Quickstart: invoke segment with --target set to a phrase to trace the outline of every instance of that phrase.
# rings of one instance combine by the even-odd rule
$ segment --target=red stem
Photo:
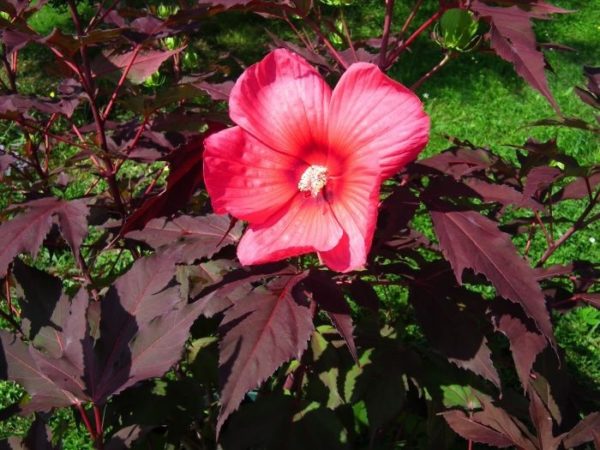
[[[102,448],[103,444],[103,425],[102,416],[99,405],[94,404],[93,406],[94,416],[96,428],[96,438],[101,447],[98,448]]]
[[[433,67],[430,71],[425,74],[416,82],[409,88],[413,91],[417,89],[426,81],[432,76],[436,73],[450,61],[451,57],[451,53],[446,53],[440,62]]]
[[[125,81],[127,76],[131,69],[138,54],[142,47],[139,43],[134,49],[132,56],[121,76],[101,117],[104,122],[107,119],[116,100],[118,94]]]
[[[416,39],[419,35],[440,18],[444,12],[444,10],[440,9],[428,19],[408,38],[400,43],[400,44],[396,49],[392,51],[390,56],[384,69],[386,70],[390,68],[401,53],[407,49]]]
[[[323,42],[332,56],[345,70],[349,67],[343,60],[337,51],[333,46],[329,40],[323,34],[317,25],[311,21],[307,20],[307,22],[312,29]]]
[[[409,15],[405,21],[401,29],[400,34],[402,37],[412,22],[418,10],[421,6],[423,2],[423,0],[417,0],[416,4],[415,5],[411,11]]]
[[[379,67],[383,69],[387,62],[387,51],[391,29],[392,20],[393,16],[394,4],[394,0],[385,0],[386,8],[385,16],[384,21],[384,25],[379,58]]]
[[[81,403],[77,403],[77,408],[84,423],[88,432],[93,440],[95,441],[97,436],[83,407]]]
[[[570,238],[576,232],[588,225],[591,221],[586,221],[588,215],[592,212],[600,197],[600,188],[594,196],[586,208],[569,229],[546,250],[536,265],[536,267],[540,267],[552,256],[554,252]]]

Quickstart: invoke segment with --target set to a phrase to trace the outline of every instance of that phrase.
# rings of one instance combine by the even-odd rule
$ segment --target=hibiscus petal
[[[379,199],[380,179],[380,173],[377,155],[363,150],[349,155],[343,165],[343,171],[341,175],[329,180],[327,187],[327,197],[336,218],[344,230],[344,234],[337,246],[329,251],[319,253],[320,260],[331,269],[340,272],[346,272],[361,268],[365,265],[371,245],[376,223]]]
[[[297,182],[303,163],[297,159],[275,151],[269,148],[238,127],[233,127],[211,135],[204,141],[204,181],[215,212],[219,214],[228,213],[237,218],[254,223],[264,222],[288,203],[297,192]]]
[[[376,65],[365,63],[355,63],[344,73],[332,94],[329,116],[329,140],[332,147],[343,148],[350,153],[362,148],[366,148],[379,155],[379,162],[382,172],[382,179],[388,178],[415,158],[428,142],[430,122],[418,97],[406,87],[383,74]]]
[[[321,195],[315,198],[298,193],[290,203],[267,222],[256,226],[251,224],[240,241],[237,250],[238,259],[244,265],[260,264],[306,253],[329,250],[336,246],[343,234],[342,229],[334,216],[328,203]]]
[[[230,115],[235,123],[270,147],[281,152],[301,158],[313,165],[317,163],[309,156],[313,152],[318,151],[320,146],[325,146],[327,137],[327,119],[331,90],[316,70],[298,55],[283,49],[279,49],[270,53],[260,62],[250,67],[240,76],[231,92],[229,101]]]

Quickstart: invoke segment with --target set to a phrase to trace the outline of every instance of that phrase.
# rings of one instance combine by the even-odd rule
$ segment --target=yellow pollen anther
[[[327,168],[319,165],[311,165],[303,173],[298,184],[298,189],[302,192],[310,192],[312,197],[317,197],[319,193],[327,183]]]

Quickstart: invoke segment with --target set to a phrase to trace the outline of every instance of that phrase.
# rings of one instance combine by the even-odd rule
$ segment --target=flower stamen
[[[303,173],[298,183],[298,189],[302,192],[309,192],[313,198],[316,198],[320,192],[325,186],[327,182],[327,168],[319,165],[311,165]]]

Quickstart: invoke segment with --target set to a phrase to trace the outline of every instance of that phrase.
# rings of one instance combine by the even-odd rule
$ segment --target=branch
[[[322,41],[327,48],[332,57],[346,70],[348,66],[344,61],[328,39],[324,36],[319,27],[315,23],[308,19],[305,20],[308,24]]]
[[[594,196],[588,205],[572,226],[557,240],[546,250],[536,265],[536,267],[541,267],[554,253],[562,245],[577,231],[584,228],[596,219],[596,217],[600,217],[600,214],[596,215],[590,220],[586,221],[588,215],[592,212],[600,197],[600,188]]]
[[[425,74],[416,82],[409,88],[414,91],[417,89],[426,81],[448,63],[452,57],[452,54],[448,52],[444,56],[440,62],[429,71]]]
[[[102,115],[102,120],[106,121],[116,100],[118,94],[125,81],[127,76],[130,71],[137,56],[142,47],[141,43],[134,48],[131,59],[121,75],[121,76]]]
[[[428,19],[408,38],[404,41],[401,42],[395,50],[393,50],[390,56],[384,69],[385,70],[389,69],[400,55],[404,51],[415,41],[418,36],[441,17],[445,11],[444,9],[440,9]]]
[[[386,8],[381,45],[380,50],[379,60],[378,64],[381,69],[383,69],[387,62],[387,51],[389,40],[390,34],[393,15],[394,5],[394,0],[385,0]]]

